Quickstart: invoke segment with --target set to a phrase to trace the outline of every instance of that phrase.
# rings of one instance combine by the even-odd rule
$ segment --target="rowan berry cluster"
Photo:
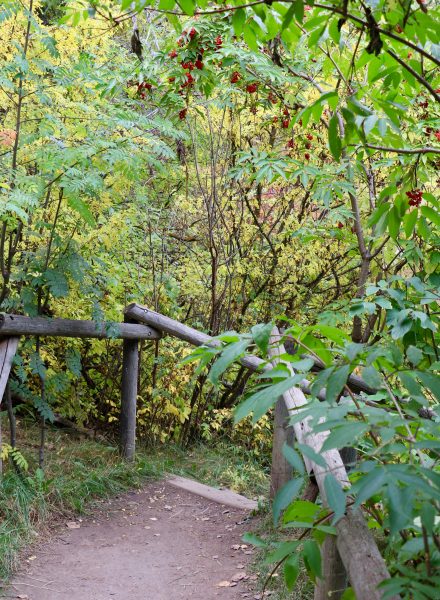
[[[419,189],[415,189],[413,190],[407,191],[406,194],[408,196],[409,200],[409,205],[419,207],[422,201],[422,191]]]

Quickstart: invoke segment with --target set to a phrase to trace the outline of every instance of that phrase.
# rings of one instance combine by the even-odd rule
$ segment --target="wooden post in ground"
[[[322,579],[317,578],[314,593],[314,600],[339,600],[347,586],[347,577],[345,568],[337,548],[336,537],[328,534],[321,546]]]
[[[123,362],[122,371],[121,394],[120,435],[120,449],[122,457],[128,461],[133,461],[135,453],[136,425],[136,408],[138,388],[139,346],[139,341],[131,339],[124,339],[123,344]]]
[[[291,466],[283,454],[283,447],[285,443],[292,446],[294,442],[294,432],[292,427],[288,426],[287,422],[289,415],[283,398],[280,398],[277,402],[274,409],[273,439],[272,454],[271,476],[270,495],[272,500],[277,493],[285,484],[291,480],[293,471]]]

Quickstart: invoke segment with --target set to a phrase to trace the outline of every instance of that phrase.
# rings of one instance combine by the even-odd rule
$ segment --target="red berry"
[[[249,93],[254,93],[257,91],[258,87],[258,83],[256,82],[254,83],[248,84],[246,87],[246,91]]]
[[[196,60],[194,64],[197,69],[202,70],[204,67],[204,65],[202,61],[200,60]]]
[[[305,155],[304,155],[306,160],[310,160],[310,155],[309,153],[305,153]]]
[[[288,140],[287,145],[288,148],[294,148],[295,145],[293,139],[289,139],[291,140]]]
[[[217,36],[215,40],[215,44],[217,48],[220,48],[222,45],[223,41],[221,36]]]
[[[184,41],[182,37],[178,39],[177,42],[178,46],[180,47],[182,46]]]
[[[278,102],[278,98],[276,96],[273,92],[270,92],[268,96],[268,99],[272,104],[276,104]]]
[[[288,119],[284,119],[282,122],[282,128],[288,129],[286,128],[288,128],[290,124],[290,120]]]
[[[311,144],[310,142],[306,142],[305,144],[305,148],[307,149],[311,149]]]
[[[303,123],[301,118],[298,122],[301,127]]]
[[[239,72],[238,71],[234,71],[230,79],[231,83],[237,83],[241,78],[241,76]]]
[[[288,116],[289,116],[289,110],[285,107],[283,110],[283,115]]]
[[[313,140],[313,135],[311,134],[307,134],[306,137],[308,140]]]
[[[169,57],[172,58],[172,59],[177,57],[177,52],[174,48],[169,54]]]
[[[174,82],[176,78],[174,77],[169,77],[168,80],[170,83]]]
[[[278,118],[279,117],[275,116],[273,118],[273,123],[277,123],[278,122]]]
[[[197,33],[198,32],[194,29],[196,28],[192,28],[189,33],[189,37],[193,40]]]
[[[190,72],[189,72],[185,74],[186,76],[188,85],[191,85],[194,81],[194,79]]]
[[[250,109],[250,112],[255,115],[257,112],[257,108],[254,106],[253,105]]]
[[[409,200],[409,205],[412,206],[420,206],[420,205],[422,201],[422,191],[419,189],[415,189],[406,192],[407,197],[411,200]]]
[[[186,117],[187,113],[187,109],[182,109],[179,113],[179,118],[180,120],[184,120]]]
[[[344,228],[344,224],[342,222],[338,222],[337,227],[340,229]]]
[[[437,130],[434,134],[437,140],[440,141],[440,130]]]
[[[395,27],[396,32],[400,34],[401,32],[402,34],[403,30],[402,28],[398,23]]]

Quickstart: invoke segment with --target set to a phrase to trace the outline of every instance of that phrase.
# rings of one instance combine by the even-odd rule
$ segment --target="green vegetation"
[[[281,393],[307,379],[307,398],[290,422],[306,420],[315,434],[330,430],[321,449],[299,444],[286,452],[296,476],[273,505],[280,540],[276,557],[292,590],[304,565],[312,581],[320,575],[320,546],[355,506],[381,540],[381,555],[391,577],[380,590],[385,599],[397,594],[408,600],[436,600],[440,583],[439,367],[440,231],[439,169],[440,115],[439,3],[433,0],[331,0],[307,4],[302,0],[209,2],[205,0],[76,0],[59,3],[47,0],[6,0],[0,4],[0,309],[7,313],[120,322],[125,305],[134,300],[219,338],[220,346],[190,350],[184,342],[168,338],[143,344],[139,371],[138,430],[140,445],[160,447],[154,460],[126,470],[111,451],[92,444],[69,445],[63,470],[57,472],[60,448],[44,440],[45,426],[59,416],[113,440],[120,413],[121,345],[114,340],[21,339],[10,378],[12,413],[39,426],[42,441],[29,453],[19,432],[17,449],[3,444],[0,455],[9,465],[2,482],[6,494],[16,484],[20,508],[9,531],[10,547],[52,506],[81,508],[89,489],[99,494],[105,469],[116,490],[136,482],[144,474],[167,468],[226,483],[242,491],[261,493],[271,440],[271,409]],[[246,351],[266,360],[273,326],[284,327],[282,363],[273,374],[249,373],[237,361]],[[308,477],[303,460],[327,471],[321,485],[322,503],[298,504],[298,495]],[[326,456],[349,444],[357,449],[357,461],[343,482],[328,470]],[[85,489],[69,492],[79,469]],[[12,471],[12,463],[22,466],[23,482]],[[363,392],[353,384],[352,376],[363,377]],[[216,452],[231,458],[216,465]],[[199,451],[200,442],[220,450]],[[103,462],[95,473],[95,452]],[[59,479],[60,495],[50,486]]]

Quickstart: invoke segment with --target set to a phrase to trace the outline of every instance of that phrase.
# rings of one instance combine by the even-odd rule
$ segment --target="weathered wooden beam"
[[[159,332],[142,324],[104,322],[100,323],[93,321],[37,317],[30,317],[8,314],[1,314],[0,319],[0,336],[46,336],[92,338],[115,338],[148,340],[159,339],[161,336]]]
[[[8,382],[14,356],[15,356],[19,341],[19,337],[10,337],[0,341],[0,405]]]
[[[132,303],[126,307],[124,314],[136,321],[138,321],[156,329],[161,332],[171,335],[196,346],[205,345],[220,345],[219,341],[208,335],[181,323],[171,318],[151,310],[147,307],[136,303]],[[353,391],[357,393],[362,391],[368,394],[373,394],[377,392],[365,383],[360,377],[352,374],[348,379],[348,384]],[[252,356],[245,356],[239,361],[243,366],[252,370],[261,370],[265,368],[270,369],[264,360],[258,357]],[[310,356],[314,363],[313,370],[320,370],[326,367],[314,357]],[[324,399],[325,392],[321,391],[318,396],[320,399]],[[307,387],[308,382],[304,381],[304,387]]]
[[[120,435],[120,449],[122,457],[129,461],[133,461],[135,454],[136,432],[136,416],[138,385],[139,351],[139,344],[138,340],[124,339],[123,344],[123,360],[122,371],[121,394]]]
[[[274,410],[273,435],[271,473],[270,496],[272,500],[281,488],[292,479],[293,471],[292,467],[283,454],[284,443],[292,447],[294,443],[294,432],[292,427],[288,425],[289,414],[286,408],[283,398],[280,398],[275,405]]]
[[[348,508],[344,517],[340,519],[336,525],[337,534],[336,545],[357,600],[381,600],[382,594],[377,586],[384,580],[390,578],[388,570],[371,533],[360,510]],[[327,506],[327,497],[324,484],[327,474],[331,473],[342,487],[347,488],[350,484],[345,466],[339,452],[335,450],[320,452],[323,444],[329,435],[328,431],[314,433],[306,420],[293,424],[294,431],[298,442],[307,445],[322,456],[326,463],[326,467],[316,464],[308,458],[303,456],[307,469],[313,472],[323,503]],[[302,390],[294,386],[283,395],[287,410],[293,413],[307,404],[307,400]],[[279,357],[285,353],[284,345],[279,344],[281,336],[278,330],[274,328],[272,335],[269,353],[273,365],[283,362]],[[284,362],[287,368],[294,374],[291,363]],[[333,554],[336,562],[337,555]],[[393,600],[398,597],[394,595]]]

